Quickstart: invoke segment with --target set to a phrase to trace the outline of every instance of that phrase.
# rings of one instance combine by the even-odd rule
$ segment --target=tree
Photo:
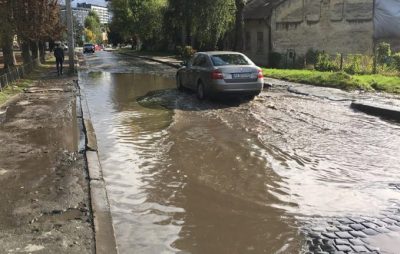
[[[0,27],[0,46],[2,49],[3,55],[4,69],[7,69],[11,67],[16,65],[15,55],[13,50],[14,30],[13,15],[12,2],[9,0],[0,1],[0,23],[2,24]]]
[[[112,33],[116,34],[119,34],[119,37],[129,40],[136,40],[136,44],[141,44],[141,41],[148,42],[144,45],[154,47],[163,40],[162,27],[163,16],[167,4],[167,0],[113,0],[111,3],[111,9],[114,14],[112,23],[110,27]]]
[[[84,36],[84,26],[80,23],[77,20],[75,16],[73,16],[74,32],[75,39],[75,43],[81,46],[82,46],[84,42],[82,37]]]
[[[94,43],[101,43],[102,40],[101,35],[101,27],[100,20],[96,12],[92,11],[90,11],[88,16],[86,18],[84,23],[85,29],[84,31],[87,41]]]
[[[234,22],[234,16],[236,8],[233,0],[198,0],[194,1],[180,0],[169,0],[167,10],[165,14],[165,33],[171,37],[177,45],[187,45],[196,46],[201,49],[216,49],[219,42],[225,38],[227,33],[231,30]]]
[[[235,18],[235,31],[234,50],[239,51],[243,51],[244,49],[244,21],[243,12],[244,8],[248,1],[249,0],[235,0],[236,11]]]
[[[217,49],[217,43],[226,36],[224,35],[231,30],[234,20],[235,6],[233,0],[197,0],[195,8],[196,12],[194,12],[194,30],[197,41],[198,39],[198,44],[199,48],[208,50],[212,50]]]
[[[50,39],[48,38],[60,39],[63,31],[65,30],[60,21],[59,16],[58,0],[10,0],[13,4],[14,21],[17,33],[22,42],[22,50],[24,62],[30,62],[33,57],[40,63],[40,58],[44,59],[44,41]],[[32,58],[30,55],[29,49],[31,50]]]

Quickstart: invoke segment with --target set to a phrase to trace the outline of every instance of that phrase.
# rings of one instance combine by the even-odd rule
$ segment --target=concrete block
[[[98,147],[97,146],[97,140],[93,126],[91,121],[85,118],[84,121],[85,128],[87,137],[87,149],[93,151],[97,151]]]
[[[101,180],[103,179],[102,175],[102,171],[98,156],[97,152],[95,151],[86,151],[86,155],[88,166],[89,176],[90,180]]]
[[[94,229],[95,233],[96,245],[96,254],[118,254],[117,248],[112,220],[108,198],[106,193],[105,184],[103,181],[93,180],[90,183],[91,194],[91,198],[93,213]]]
[[[376,104],[363,102],[352,102],[351,107],[358,110],[368,114],[378,116],[397,121],[400,121],[400,108],[392,106]]]

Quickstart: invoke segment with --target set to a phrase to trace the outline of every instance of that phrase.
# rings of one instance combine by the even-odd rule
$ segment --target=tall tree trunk
[[[16,63],[13,48],[13,37],[12,33],[3,33],[1,37],[3,57],[4,65],[4,69],[7,69],[12,67],[16,65]]]
[[[34,62],[35,61],[38,64],[40,64],[39,50],[38,43],[37,41],[31,41],[30,46],[32,54],[32,58]]]
[[[39,41],[39,42],[38,46],[39,44],[40,61],[43,63],[45,63],[45,53],[46,55],[45,48],[45,43],[43,41]]]
[[[22,56],[24,64],[30,63],[32,61],[32,57],[30,51],[30,45],[29,41],[24,40],[23,42],[22,40],[21,46]]]
[[[187,28],[186,27],[186,23],[185,21],[182,25],[181,30],[181,41],[180,43],[182,46],[186,46],[187,37],[186,32]]]
[[[234,49],[236,51],[243,51],[244,49],[244,21],[243,10],[245,6],[245,0],[235,0],[236,10],[235,30],[235,34]]]

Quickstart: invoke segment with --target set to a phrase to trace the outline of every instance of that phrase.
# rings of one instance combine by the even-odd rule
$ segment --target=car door
[[[192,83],[191,85],[193,78],[192,79],[193,71],[193,65],[198,56],[196,53],[188,62],[186,66],[183,70],[182,75],[182,81],[184,86],[190,88],[192,88]]]
[[[200,79],[206,87],[210,84],[207,83],[209,83],[211,75],[210,69],[211,67],[211,63],[208,56],[204,54],[200,60],[199,59],[198,76],[198,80]]]
[[[202,80],[204,83],[203,77],[206,70],[207,63],[207,59],[205,55],[203,54],[199,54],[194,60],[192,69],[191,82],[191,88],[193,89],[197,89],[197,85],[199,80]]]
[[[188,70],[188,87],[192,89],[197,89],[197,82],[200,72],[200,65],[202,58],[203,60],[203,56],[202,54],[198,54],[194,57],[192,65]]]

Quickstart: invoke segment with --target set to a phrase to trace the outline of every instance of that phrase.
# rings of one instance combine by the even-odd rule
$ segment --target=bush
[[[345,67],[344,66],[344,70],[346,73],[354,75],[354,74],[363,73],[362,66],[362,57],[364,57],[360,54],[355,54],[353,55],[348,55]]]
[[[381,65],[387,64],[390,58],[391,54],[391,48],[390,44],[385,42],[380,42],[382,43],[379,43],[376,49],[377,63]]]
[[[340,65],[337,64],[337,57],[333,60],[332,60],[330,55],[324,52],[320,53],[319,53],[317,57],[317,61],[315,65],[315,69],[321,71],[337,71],[340,69]]]
[[[270,67],[273,68],[279,68],[281,67],[282,55],[280,53],[276,52],[271,52],[269,55],[269,59]]]
[[[185,61],[187,61],[193,57],[193,55],[197,52],[190,46],[178,46],[177,49],[178,57]]]
[[[362,55],[361,60],[361,64],[362,72],[360,73],[364,74],[368,74],[373,73],[374,60],[374,56]]]
[[[315,66],[316,65],[318,56],[321,53],[317,50],[315,50],[311,48],[307,50],[305,57],[306,63],[307,65],[311,65]]]
[[[400,52],[395,54],[392,57],[392,64],[395,69],[400,72]]]

